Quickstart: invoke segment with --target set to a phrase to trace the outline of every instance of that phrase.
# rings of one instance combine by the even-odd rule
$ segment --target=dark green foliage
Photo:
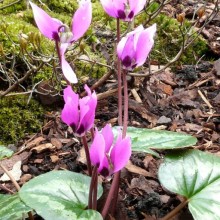
[[[0,143],[4,144],[15,143],[20,139],[27,133],[29,134],[35,132],[39,131],[39,130],[42,125],[44,111],[38,102],[32,99],[28,105],[27,102],[27,97],[23,96],[11,96],[0,99]]]

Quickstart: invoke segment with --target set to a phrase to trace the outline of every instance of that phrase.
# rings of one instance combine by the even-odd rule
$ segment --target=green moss
[[[157,35],[155,39],[155,43],[154,48],[152,51],[151,58],[154,60],[160,61],[160,64],[165,64],[170,60],[179,52],[182,42],[182,38],[180,30],[180,23],[175,19],[171,18],[161,12],[154,20],[150,22],[151,24],[156,23],[157,25]],[[208,46],[206,42],[202,37],[198,37],[193,43],[193,44],[188,47],[179,60],[178,63],[187,64],[191,64],[197,62],[197,58],[203,56],[208,50]],[[135,24],[138,25],[145,22],[148,18],[148,15],[146,13],[142,13],[142,14],[136,17]],[[147,10],[148,13],[152,13],[158,9],[158,3],[152,3]],[[184,28],[189,28],[191,24],[186,19],[184,23]]]
[[[27,102],[28,98],[24,96],[11,96],[9,97],[5,97],[0,100],[0,135],[1,133],[0,139],[0,143],[3,144],[16,143],[20,139],[27,133],[30,134],[37,131],[41,128],[43,119],[44,111],[38,102],[32,99],[28,105]]]
[[[15,1],[9,0],[5,0],[0,4],[1,14],[9,14],[17,12],[23,10],[25,10],[27,6],[27,2],[26,0],[22,0],[14,4],[11,4]]]
[[[75,1],[73,0],[65,0],[59,1],[61,0],[44,0],[43,2],[49,7],[51,11],[59,13],[66,13],[73,14],[74,10],[75,12],[78,7],[78,4],[76,0]]]

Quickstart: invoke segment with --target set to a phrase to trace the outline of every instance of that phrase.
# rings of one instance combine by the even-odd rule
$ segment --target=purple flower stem
[[[92,174],[92,170],[90,157],[89,150],[87,142],[85,135],[81,137],[82,142],[84,146],[86,156],[87,164],[88,172],[90,177]]]
[[[93,201],[92,208],[93,210],[97,210],[97,194],[98,180],[98,176],[97,167],[94,167],[94,179],[93,194]]]
[[[124,94],[124,110],[123,127],[123,133],[122,135],[124,139],[126,136],[128,120],[128,89],[126,76],[127,72],[124,70],[122,74],[123,78]],[[120,171],[118,171],[114,176],[113,182],[111,188],[113,188],[113,184],[115,180],[113,195],[111,203],[110,215],[114,216],[116,208],[118,197],[119,188],[120,176]]]
[[[118,83],[118,113],[119,111],[118,116],[118,122],[119,126],[122,126],[122,95],[121,90],[122,86],[122,82],[121,77],[122,79],[121,72],[121,62],[118,56],[117,61],[117,67]],[[120,20],[121,19],[117,18],[117,44],[120,40]]]
[[[60,65],[61,63],[61,56],[59,48],[59,42],[56,40],[55,42],[57,54],[59,59]]]
[[[88,209],[92,209],[96,210],[97,208],[97,194],[98,178],[97,167],[95,166],[92,171],[92,176],[90,186],[89,194]]]
[[[105,219],[109,211],[110,206],[110,204],[112,208],[111,209],[111,215],[112,213],[113,212],[114,212],[116,204],[111,204],[114,202],[112,201],[116,201],[115,203],[117,202],[117,197],[115,200],[116,191],[118,192],[119,188],[120,172],[120,171],[116,173],[115,172],[111,187],[109,193],[105,202],[105,204],[101,213],[101,214],[103,218],[104,219]],[[118,193],[116,194],[118,195]],[[113,207],[114,205],[114,209]]]
[[[128,89],[126,76],[127,74],[126,70],[124,70],[122,76],[123,74],[123,78],[124,92],[124,111],[123,126],[123,138],[125,138],[127,130],[128,120]]]
[[[92,140],[94,139],[94,127],[93,127],[90,129]]]

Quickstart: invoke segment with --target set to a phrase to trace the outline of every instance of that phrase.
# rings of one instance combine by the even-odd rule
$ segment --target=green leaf
[[[148,153],[158,157],[160,155],[151,149],[172,149],[188,147],[193,145],[196,144],[197,140],[196,138],[186,134],[182,133],[168,131],[160,130],[147,129],[143,128],[128,127],[127,130],[127,136],[131,137],[132,143],[132,151],[135,151]],[[117,134],[117,129],[119,129],[119,127],[114,127],[114,133]]]
[[[174,152],[170,154],[165,157],[165,162],[160,166],[159,171],[159,179],[163,186],[169,190],[178,194],[182,195],[188,199],[189,204],[188,206],[195,220],[207,219],[210,220],[220,220],[220,157],[207,153],[196,150],[188,150],[188,151],[177,153],[179,152]]]
[[[93,210],[84,210],[87,206],[88,202],[88,197],[91,178],[87,176],[81,174],[68,171],[51,171],[51,172],[41,175],[31,180],[24,185],[19,192],[20,197],[27,205],[31,207],[42,217],[46,220],[65,220],[82,219],[87,220],[102,219],[101,214]],[[98,188],[98,197],[102,196],[102,188],[100,185]]]
[[[4,146],[0,145],[0,160],[6,157],[8,157],[12,156],[14,152],[13,151],[9,149]]]
[[[20,220],[22,219],[22,215],[27,213],[27,212],[31,211],[31,208],[25,205],[20,199],[18,195],[19,194],[9,195],[4,195],[0,194],[0,219],[5,220]]]

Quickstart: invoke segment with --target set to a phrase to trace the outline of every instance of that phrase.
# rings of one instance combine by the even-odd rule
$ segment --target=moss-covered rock
[[[0,144],[4,144],[15,143],[22,138],[26,133],[30,134],[39,131],[43,123],[44,110],[38,102],[33,99],[29,100],[31,101],[27,105],[28,97],[24,96],[8,96],[10,97],[5,97],[0,100]]]

